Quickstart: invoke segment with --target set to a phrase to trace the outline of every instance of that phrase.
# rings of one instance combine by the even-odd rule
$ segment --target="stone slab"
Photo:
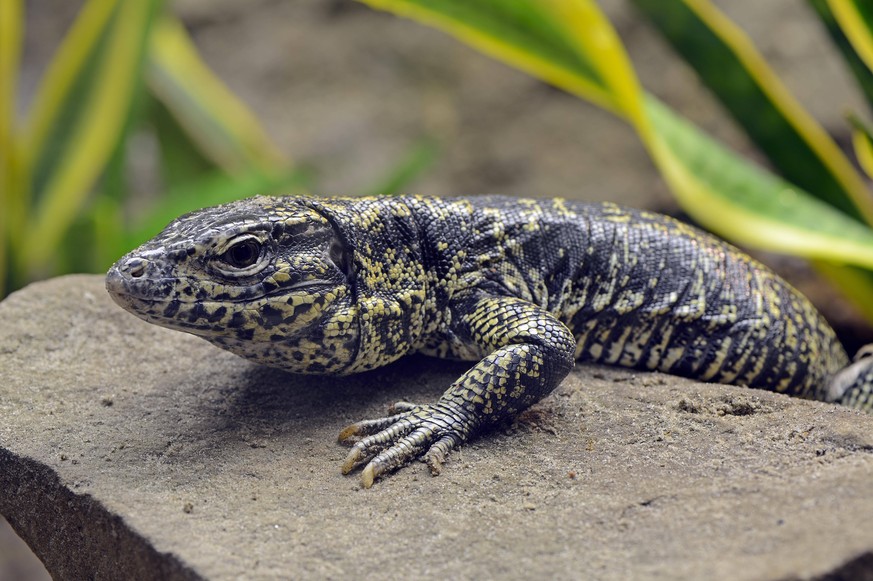
[[[363,491],[356,477],[338,473],[346,450],[334,442],[337,432],[349,422],[381,414],[395,399],[433,401],[466,365],[412,357],[381,370],[346,378],[301,377],[255,366],[193,337],[147,325],[110,303],[99,276],[69,276],[35,284],[0,302],[0,510],[56,578],[146,578],[187,579],[384,577],[662,579],[786,579],[873,573],[873,418],[838,407],[734,387],[702,384],[670,376],[579,366],[556,392],[515,423],[483,436],[452,455],[441,476],[434,478],[418,463]]]

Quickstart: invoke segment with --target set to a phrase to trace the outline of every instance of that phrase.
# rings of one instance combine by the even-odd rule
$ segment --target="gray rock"
[[[873,569],[873,501],[868,497],[873,475],[873,418],[838,407],[734,387],[702,384],[667,376],[579,366],[555,393],[514,423],[479,438],[451,456],[441,476],[434,478],[418,463],[362,491],[357,476],[343,477],[338,470],[346,450],[334,442],[339,429],[352,421],[380,415],[395,399],[433,401],[465,365],[412,357],[385,369],[349,378],[299,377],[249,364],[196,338],[148,325],[115,307],[103,291],[101,276],[71,276],[32,285],[0,303],[0,509],[56,578],[262,578],[419,577],[804,579],[826,574],[870,574]]]

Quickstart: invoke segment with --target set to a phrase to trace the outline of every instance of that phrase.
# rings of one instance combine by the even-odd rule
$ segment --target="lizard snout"
[[[122,258],[109,269],[106,278],[106,288],[117,302],[122,296],[131,296],[154,299],[167,296],[170,289],[168,285],[172,279],[165,270],[162,263],[152,260],[147,256],[137,253]]]

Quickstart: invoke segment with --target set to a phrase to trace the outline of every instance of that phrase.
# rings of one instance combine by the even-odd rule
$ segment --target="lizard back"
[[[736,384],[812,397],[820,395],[826,380],[849,362],[831,327],[806,298],[770,270],[732,246],[693,227],[660,214],[618,207],[614,204],[573,202],[558,199],[528,200],[489,196],[459,200],[415,199],[408,202],[423,224],[424,247],[433,249],[448,243],[443,253],[464,256],[463,268],[451,275],[454,293],[485,288],[492,292],[518,297],[549,310],[572,331],[577,340],[576,356],[579,360],[669,373],[707,381]],[[479,356],[451,341],[431,341],[423,351],[470,359]],[[446,207],[464,219],[445,227]],[[448,276],[436,266],[431,278],[442,280]],[[444,257],[428,261],[435,266],[451,262]]]

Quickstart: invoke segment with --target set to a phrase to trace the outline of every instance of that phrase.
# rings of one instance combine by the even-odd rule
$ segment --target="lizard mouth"
[[[283,323],[286,327],[282,332],[290,337],[293,333],[286,326],[296,318],[298,326],[303,326],[336,298],[329,293],[336,288],[329,283],[308,281],[255,296],[230,300],[207,297],[203,299],[188,297],[184,300],[170,296],[139,296],[123,284],[117,289],[118,283],[114,276],[107,276],[107,289],[113,301],[125,310],[139,318],[150,323],[208,338],[218,336],[232,336],[242,330],[260,328],[269,329]],[[312,308],[314,302],[317,306]]]
[[[299,281],[264,292],[254,292],[247,288],[235,296],[232,291],[225,288],[215,293],[198,291],[190,293],[179,292],[180,288],[185,287],[184,280],[170,277],[133,277],[116,266],[107,273],[105,285],[110,296],[117,305],[141,319],[154,324],[199,335],[208,335],[222,332],[222,329],[240,327],[243,319],[261,311],[268,302],[277,305],[264,311],[277,314],[282,310],[297,311],[299,315],[310,308],[305,305],[313,303],[321,305],[312,311],[319,312],[340,293],[333,282],[318,280]]]
[[[105,288],[116,303],[125,308],[130,301],[136,301],[151,304],[169,303],[173,302],[182,303],[229,303],[234,304],[255,301],[260,299],[289,294],[305,290],[316,292],[320,289],[326,291],[335,286],[331,281],[315,280],[305,280],[279,287],[263,293],[244,293],[234,296],[226,292],[219,297],[193,293],[189,295],[177,291],[182,280],[172,277],[142,278],[115,265],[108,271],[105,281]]]

